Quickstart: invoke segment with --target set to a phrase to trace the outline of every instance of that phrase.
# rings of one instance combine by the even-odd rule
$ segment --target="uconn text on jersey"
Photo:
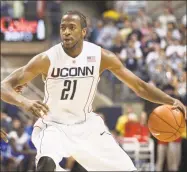
[[[85,66],[83,67],[79,67],[65,68],[67,67],[61,68],[53,68],[51,75],[51,77],[55,77],[53,78],[60,77],[76,76],[92,76],[94,73],[94,66],[88,67],[89,66]]]

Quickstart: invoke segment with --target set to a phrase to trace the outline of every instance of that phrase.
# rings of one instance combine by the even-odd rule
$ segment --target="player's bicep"
[[[35,76],[33,72],[28,70],[28,72],[25,66],[22,67],[14,71],[6,78],[2,81],[2,83],[6,83],[12,85],[10,86],[15,87],[19,85],[22,85],[28,82],[34,78],[34,76]]]
[[[38,55],[36,56],[28,62],[25,66],[21,67],[13,72],[6,78],[2,81],[2,83],[6,83],[12,86],[13,87],[14,87],[25,84],[26,83],[27,83],[33,79],[38,75],[41,73],[41,55]]]

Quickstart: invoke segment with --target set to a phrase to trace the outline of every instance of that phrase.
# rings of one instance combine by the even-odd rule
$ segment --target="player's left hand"
[[[2,139],[7,143],[8,143],[8,139],[7,134],[2,128],[0,132],[2,133],[0,133],[1,135],[1,139]]]
[[[173,108],[171,109],[176,109],[177,107],[180,111],[181,109],[181,111],[184,115],[185,119],[187,119],[186,108],[182,103],[182,102],[177,99],[174,100]]]

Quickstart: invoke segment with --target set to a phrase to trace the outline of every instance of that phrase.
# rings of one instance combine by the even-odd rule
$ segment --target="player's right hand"
[[[182,102],[177,99],[174,99],[174,102],[172,110],[173,109],[174,109],[178,108],[183,114],[186,120],[187,120],[187,115],[186,108],[182,103]]]
[[[29,100],[25,102],[24,103],[24,108],[28,111],[30,112],[37,117],[42,117],[42,119],[44,115],[47,115],[47,113],[49,110],[48,106],[45,104],[38,100]]]

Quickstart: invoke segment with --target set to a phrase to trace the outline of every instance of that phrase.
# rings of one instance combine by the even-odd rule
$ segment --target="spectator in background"
[[[136,19],[136,22],[139,28],[140,28],[144,25],[147,24],[152,23],[152,19],[147,15],[144,8],[140,8],[138,11]]]
[[[37,1],[30,1],[26,0],[22,2],[24,2],[24,15],[26,19],[31,20],[36,20],[37,18],[37,11],[36,4],[37,6]]]
[[[182,17],[181,22],[181,24],[185,26],[186,28],[187,24],[186,19],[186,14]]]
[[[138,61],[141,57],[142,59],[142,52],[140,48],[136,48],[135,45],[135,44],[134,40],[130,39],[128,42],[127,47],[126,47],[123,49],[122,50],[120,53],[120,57],[124,64],[124,66],[125,64],[127,68],[134,72],[138,69]]]
[[[115,98],[119,97],[121,100],[121,98],[123,99],[122,95],[121,97],[123,90],[123,86],[122,82],[111,73],[108,73],[108,77],[109,75],[111,82],[112,80],[112,88],[113,90],[112,95],[112,99],[115,100]],[[111,47],[111,51],[117,55],[119,58],[120,54],[120,53],[124,47],[122,39],[119,33],[118,31],[118,33],[114,39],[113,42],[113,46]],[[117,94],[119,93],[120,95]]]
[[[127,1],[114,1],[114,6],[115,10],[119,12],[121,14],[126,14],[127,12],[126,8],[128,3]]]
[[[13,17],[18,19],[22,17],[24,17],[24,1],[13,1]]]
[[[179,81],[177,87],[177,91],[182,102],[186,105],[187,105],[187,91],[186,93],[187,85],[186,87],[187,79],[187,72],[185,71],[183,71],[183,73],[181,77],[180,76]]]
[[[105,21],[106,20],[111,20],[115,21],[119,20],[120,16],[120,14],[115,10],[116,9],[110,8],[102,14]]]
[[[57,1],[59,0],[55,1],[48,1],[47,4],[48,9],[49,13],[50,20],[52,29],[51,31],[53,43],[55,44],[55,42],[58,42],[60,40],[59,31],[60,22],[62,22],[58,19],[60,19],[62,14],[61,7],[61,1]]]
[[[17,167],[20,171],[27,171],[27,166],[24,165],[24,163],[29,163],[30,165],[29,161],[32,161],[36,153],[36,150],[32,151],[28,146],[29,135],[26,133],[24,127],[26,126],[19,120],[15,120],[17,119],[13,120],[13,129],[8,135],[11,148],[11,152],[12,158],[13,156],[16,161]]]
[[[113,41],[116,36],[118,32],[118,30],[115,26],[114,21],[110,20],[107,20],[106,23],[107,24],[103,27],[97,40],[96,43],[102,47],[107,49],[110,50],[111,50],[111,49],[113,45]]]
[[[176,23],[172,22],[168,22],[167,25],[167,31],[170,32],[171,32],[173,40],[174,39],[181,40],[181,35],[176,25]]]
[[[13,122],[13,130],[8,134],[9,142],[9,143],[11,147],[11,154],[12,156],[15,160],[15,162],[17,166],[16,168],[20,167],[19,168],[19,170],[23,170],[23,164],[21,162],[23,161],[24,157],[24,156],[21,152],[23,149],[24,145],[27,141],[29,137],[25,132],[24,134],[24,129],[22,124],[20,123],[22,122],[16,119],[14,119]]]
[[[138,49],[140,48],[141,44],[141,43],[138,39],[138,35],[135,33],[131,34],[130,33],[129,39],[133,41],[134,43],[135,48]]]
[[[176,88],[174,84],[174,83],[176,80],[176,76],[174,72],[170,66],[167,66],[165,74],[166,78],[166,80],[165,85],[163,82],[161,86],[163,91],[170,95],[171,96],[175,97],[176,99],[177,97],[176,93],[175,95],[176,91]]]
[[[167,170],[170,171],[178,171],[180,163],[181,155],[181,138],[178,138],[178,139],[172,142],[164,142],[160,141],[158,142],[157,153],[156,167],[156,171],[163,171],[163,167],[165,158],[166,156],[167,164]]]
[[[187,25],[186,20],[186,16],[185,14],[182,18],[182,22],[180,26],[180,30],[181,36],[183,39],[182,38],[182,43],[183,45],[187,45],[187,40],[185,39],[187,36]]]
[[[27,122],[25,128],[25,132],[30,136],[31,136],[33,129],[33,124],[35,123],[36,119],[27,119]]]
[[[155,68],[154,73],[151,73],[149,74],[151,82],[156,86],[159,86],[157,87],[162,88],[163,84],[167,84],[167,82],[168,80],[163,67],[163,64],[157,63],[159,64],[156,64]]]
[[[13,6],[12,2],[13,3],[12,1],[1,1],[1,17],[8,17],[6,16],[12,17],[13,15],[13,9],[12,4]]]
[[[181,160],[179,170],[181,172],[185,172],[187,168],[187,162],[186,164],[187,160],[187,128],[185,128],[184,132],[182,134],[181,149],[182,149],[181,154]],[[186,103],[185,105],[187,105]]]
[[[140,29],[141,32],[143,36],[150,35],[151,31],[150,33],[150,29],[149,24],[145,23],[143,23],[141,28]]]
[[[121,28],[119,32],[121,37],[124,42],[125,42],[128,36],[132,31],[131,23],[127,18],[124,22],[124,27],[122,29]]]
[[[123,133],[125,137],[133,137],[137,138],[138,141],[142,143],[148,142],[149,136],[149,130],[146,124],[147,124],[147,115],[143,110],[141,113],[139,117],[137,116],[139,115],[135,114],[132,110],[128,115],[127,122],[126,120],[124,127],[123,125],[124,131]]]
[[[176,17],[174,16],[169,8],[164,8],[163,14],[161,14],[158,18],[159,22],[161,23],[161,27],[166,30],[167,30],[167,24],[170,22],[176,23]]]
[[[118,33],[114,39],[114,43],[111,49],[112,53],[113,52],[118,56],[119,56],[121,51],[124,47],[122,39],[119,33]]]
[[[1,160],[0,158],[1,162],[1,171],[3,172],[12,171],[14,168],[15,172],[17,170],[17,166],[16,159],[15,158],[11,156],[11,148],[9,144],[10,143],[6,143],[1,141]]]
[[[124,128],[125,132],[124,136],[127,137],[136,137],[137,134],[139,129],[138,117],[136,113],[132,112],[131,111],[128,115],[128,120],[125,125]]]
[[[116,124],[116,128],[115,129],[120,136],[124,136],[125,134],[125,126],[128,121],[128,114],[132,112],[133,112],[133,110],[131,106],[129,107],[127,107],[127,113],[122,114],[124,115],[119,116],[119,117]]]
[[[166,37],[167,30],[162,27],[161,28],[161,24],[159,20],[158,20],[154,22],[154,30],[160,38],[162,38]]]
[[[2,111],[4,112],[13,119],[15,118],[19,118],[19,113],[20,111],[18,107],[12,105],[7,103],[3,103],[3,107]]]
[[[146,64],[147,64],[149,68],[148,68],[151,72],[151,69],[153,73],[154,69],[155,68],[151,68],[155,66],[154,64],[155,64],[158,59],[160,58],[161,54],[161,49],[159,44],[158,43],[154,43],[153,46],[153,51],[149,52],[146,58]],[[154,65],[154,66],[151,67],[150,64],[151,66],[151,62],[154,62],[153,66]]]
[[[37,14],[38,18],[41,19],[45,17],[45,11],[46,5],[45,7],[46,3],[47,2],[40,0],[38,0],[36,4]]]
[[[99,37],[104,24],[103,25],[103,21],[102,20],[98,20],[95,27],[93,29],[90,35],[89,41],[95,43],[96,43]]]
[[[159,43],[160,45],[161,40],[159,36],[158,36],[156,32],[152,31],[154,32],[151,32],[151,38],[150,42],[153,43]],[[153,45],[153,44],[152,43],[152,45]]]
[[[124,29],[124,21],[127,20],[128,20],[128,16],[124,14],[121,14],[119,19],[120,20],[116,21],[116,26],[120,31],[123,27]]]
[[[140,47],[142,51],[143,55],[143,58],[145,62],[145,58],[149,52],[148,43],[148,42],[150,38],[150,36],[148,35],[146,36],[142,36],[141,42],[141,46]]]
[[[133,36],[134,34],[138,36],[137,37],[138,41],[141,41],[142,37],[142,34],[139,27],[138,26],[135,20],[134,19],[131,23],[132,31],[128,36],[128,41],[132,34]]]
[[[145,8],[147,4],[147,2],[142,0],[140,1],[116,1],[114,5],[117,11],[121,13],[126,14],[132,15],[137,13],[139,9]]]
[[[6,133],[10,132],[12,128],[12,118],[10,117],[5,113],[1,112],[1,127],[5,129]]]
[[[91,34],[93,31],[93,24],[91,20],[89,19],[87,19],[87,32],[85,37],[85,41],[89,41],[90,40]]]
[[[154,32],[150,33],[152,32],[148,33],[148,34],[143,36],[143,38],[141,42],[141,46],[140,47],[142,51],[144,56],[144,61],[145,59],[145,58],[148,54],[150,52],[154,50],[154,45],[155,43],[159,43],[160,45],[160,41],[161,41],[159,37],[156,33],[157,32]]]
[[[185,51],[186,51],[182,45],[181,45],[179,40],[173,38],[171,44],[167,46],[169,47],[166,48],[166,55],[169,59],[170,66],[177,72],[179,71],[178,69],[179,65],[184,63],[184,58],[183,58]]]
[[[158,43],[154,43],[153,46],[153,51],[149,52],[145,60],[147,67],[149,73],[152,79],[155,80],[158,76],[159,77],[156,72],[155,73],[157,65],[159,65],[160,63],[160,65],[164,64],[164,63],[166,59],[166,57],[164,51],[161,49],[159,44]],[[162,82],[162,80],[159,81]],[[152,78],[156,78],[154,79]]]
[[[145,143],[149,141],[150,135],[149,129],[147,125],[147,113],[143,111],[142,111],[139,117],[139,130],[136,137],[137,137],[138,141],[142,143]]]

